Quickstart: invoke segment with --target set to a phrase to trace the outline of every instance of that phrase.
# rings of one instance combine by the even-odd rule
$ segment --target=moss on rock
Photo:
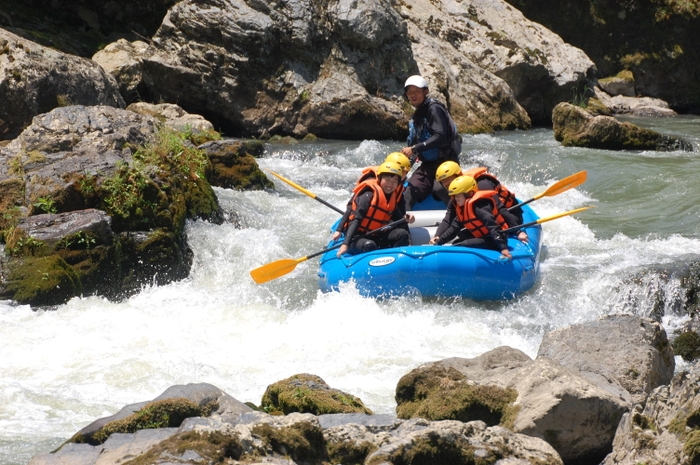
[[[144,429],[178,427],[188,417],[207,417],[219,406],[212,402],[202,407],[186,398],[171,398],[149,403],[137,412],[123,419],[110,422],[90,436],[77,435],[68,440],[69,443],[86,443],[94,445],[103,444],[112,433],[132,433]]]
[[[9,272],[5,284],[7,292],[11,298],[21,304],[44,305],[54,305],[67,302],[73,296],[80,295],[82,288],[81,282],[75,270],[60,257],[56,255],[41,257],[24,256],[10,259],[8,268]]]
[[[689,362],[696,360],[700,355],[700,335],[694,331],[686,331],[677,336],[672,344],[674,355],[678,355],[682,357],[684,361]]]
[[[268,386],[261,400],[261,407],[270,414],[288,414],[293,412],[308,413],[317,415],[335,413],[357,413],[372,414],[371,410],[364,406],[361,400],[356,397],[338,390],[330,388],[320,377],[308,374],[298,374]]]
[[[145,453],[124,463],[124,465],[153,465],[162,464],[166,456],[172,464],[173,458],[178,458],[187,453],[191,457],[193,452],[201,458],[201,463],[228,463],[227,459],[240,460],[243,448],[237,434],[229,435],[218,431],[208,432],[189,431],[177,434],[163,441],[152,447]]]
[[[462,373],[451,367],[432,366],[427,368],[417,368],[400,379],[396,389],[397,417],[404,419],[420,417],[430,420],[457,420],[465,422],[477,420],[484,421],[488,426],[500,425],[512,428],[518,409],[513,403],[517,397],[517,392],[512,389],[505,389],[491,385],[477,385],[470,383]]]
[[[261,424],[252,428],[251,432],[255,435],[260,437],[263,443],[265,449],[271,449],[275,452],[289,457],[297,463],[320,463],[327,460],[326,443],[322,431],[319,426],[304,421],[295,423],[289,426],[275,428],[268,424]]]

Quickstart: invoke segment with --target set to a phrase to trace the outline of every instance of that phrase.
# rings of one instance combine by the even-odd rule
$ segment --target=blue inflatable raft
[[[428,245],[429,239],[433,236],[437,226],[444,216],[444,210],[424,210],[411,212],[416,216],[416,220],[410,227],[413,246],[383,249],[361,254],[336,257],[337,250],[331,250],[321,256],[318,274],[320,289],[324,292],[337,290],[340,283],[352,281],[362,295],[379,298],[406,295],[418,295],[422,297],[458,297],[475,300],[497,300],[510,299],[532,288],[538,278],[542,233],[540,224],[524,228],[529,238],[529,244],[524,244],[514,237],[509,237],[508,245],[513,258],[509,260],[502,258],[498,251],[447,245]],[[526,204],[523,208],[524,223],[536,222],[539,218]],[[329,243],[328,247],[335,245],[338,241]]]

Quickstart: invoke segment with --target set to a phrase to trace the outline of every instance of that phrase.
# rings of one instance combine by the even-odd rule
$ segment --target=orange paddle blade
[[[295,269],[298,264],[308,259],[308,257],[304,257],[297,259],[281,259],[267,264],[255,269],[250,272],[250,275],[257,284],[261,284],[273,280],[291,272]]]
[[[548,188],[542,193],[534,197],[534,199],[538,199],[544,196],[554,196],[566,191],[574,187],[576,187],[582,184],[586,181],[587,177],[587,172],[584,170],[569,176],[557,182]]]

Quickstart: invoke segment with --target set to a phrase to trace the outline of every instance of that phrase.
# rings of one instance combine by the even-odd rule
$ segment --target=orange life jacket
[[[516,196],[511,192],[493,175],[487,172],[487,167],[478,167],[465,171],[463,169],[462,175],[473,177],[477,182],[481,179],[485,178],[491,181],[496,186],[494,189],[502,202],[507,209],[517,204]]]
[[[379,228],[389,223],[392,215],[397,206],[402,194],[402,189],[397,188],[387,199],[385,193],[379,185],[379,181],[375,178],[371,178],[356,185],[353,192],[352,205],[352,211],[347,222],[351,222],[355,217],[355,213],[357,209],[356,199],[358,195],[368,188],[373,190],[373,195],[371,203],[367,212],[360,224],[357,231],[359,233],[365,233]]]
[[[489,191],[478,191],[470,198],[466,201],[463,207],[456,205],[456,213],[459,221],[463,228],[467,229],[475,238],[483,237],[488,235],[489,231],[485,224],[475,215],[474,208],[474,203],[479,200],[484,199],[488,199],[492,206],[492,213],[496,222],[499,226],[501,230],[507,229],[509,226],[499,211],[497,204],[494,198],[497,194],[494,189]]]

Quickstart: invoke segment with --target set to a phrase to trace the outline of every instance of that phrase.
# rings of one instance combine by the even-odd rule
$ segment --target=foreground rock
[[[332,463],[399,463],[410,465],[429,463],[469,464],[474,463],[532,463],[563,464],[556,452],[545,441],[512,432],[502,427],[488,427],[482,422],[399,420],[390,415],[334,414],[316,416],[309,414],[294,413],[284,416],[274,416],[254,411],[207,383],[172,387],[152,402],[129,405],[113,416],[95,422],[82,430],[56,452],[33,457],[29,465],[121,463],[127,460],[139,459],[139,463],[220,463],[230,459],[246,463],[309,464]],[[178,415],[172,411],[183,412],[183,405],[193,414],[199,407],[207,410],[203,416],[191,416],[173,424]],[[142,420],[163,426],[155,429],[132,430]],[[154,415],[157,406],[168,406],[171,410]]]
[[[613,150],[646,150],[673,151],[677,150],[692,151],[693,147],[691,143],[683,139],[661,134],[655,131],[642,128],[626,122],[621,122],[610,116],[594,116],[584,108],[568,103],[562,102],[554,108],[552,116],[555,139],[566,146],[574,146]]]
[[[616,315],[545,334],[535,361],[516,349],[500,347],[473,359],[452,358],[426,364],[413,370],[399,381],[396,395],[398,416],[402,418],[424,417],[433,420],[452,419],[464,421],[482,420],[489,425],[505,426],[516,432],[543,439],[556,449],[565,463],[599,463],[610,451],[619,419],[633,406],[633,399],[642,403],[652,389],[669,381],[673,373],[674,359],[665,331],[659,324],[650,320],[630,315]]]
[[[605,381],[623,387],[632,397],[632,401],[643,406],[649,393],[655,388],[669,383],[674,375],[675,363],[673,352],[665,331],[660,324],[652,320],[631,315],[611,315],[595,321],[572,326],[545,334],[536,357],[546,357],[567,367],[574,368],[586,376],[601,376]]]
[[[689,370],[677,374],[669,385],[659,387],[651,393],[644,408],[638,406],[631,412],[625,414],[618,427],[613,445],[613,452],[604,460],[603,465],[636,465],[642,463],[651,463],[661,465],[694,464],[700,462],[700,365],[696,365]]]
[[[0,140],[13,139],[26,127],[31,123],[33,117],[57,107],[72,105],[105,105],[123,108],[124,104],[115,79],[93,61],[59,52],[0,29]]]
[[[222,217],[216,196],[206,179],[208,163],[205,153],[172,133],[163,133],[156,118],[111,107],[60,107],[35,118],[32,125],[17,138],[0,150],[0,227],[8,255],[2,260],[3,278],[0,282],[0,297],[34,305],[53,305],[62,303],[74,296],[98,294],[113,298],[121,298],[139,290],[145,282],[162,284],[188,276],[193,254],[187,244],[184,229],[187,218],[199,218],[221,223]],[[157,147],[161,138],[169,138],[170,147],[179,146],[180,157],[175,157]]]

